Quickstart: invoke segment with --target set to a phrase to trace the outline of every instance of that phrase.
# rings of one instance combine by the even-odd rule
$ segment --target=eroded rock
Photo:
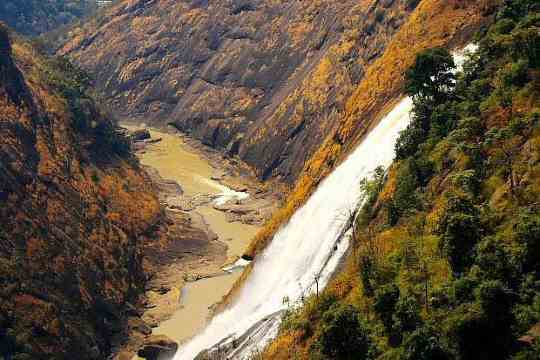
[[[130,136],[133,141],[142,141],[147,139],[151,139],[151,135],[148,129],[138,129],[131,132]]]
[[[175,354],[178,349],[178,344],[173,340],[163,335],[156,335],[148,338],[148,339],[138,352],[138,356],[148,360],[162,360],[171,359]]]

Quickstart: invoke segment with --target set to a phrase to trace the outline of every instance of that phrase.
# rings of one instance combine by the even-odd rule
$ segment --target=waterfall
[[[254,352],[265,346],[277,334],[282,311],[287,307],[283,299],[288,298],[291,304],[314,292],[314,278],[318,277],[319,288],[324,288],[348,247],[350,216],[361,204],[362,196],[359,183],[362,179],[370,176],[377,166],[388,167],[393,161],[395,144],[399,134],[409,124],[413,101],[409,98],[404,98],[394,108],[366,137],[363,141],[319,186],[309,199],[275,235],[272,241],[254,263],[252,271],[230,308],[213,318],[205,330],[182,347],[176,355],[174,360],[191,360],[206,348],[215,353],[219,347],[228,348],[226,358],[247,359]],[[463,54],[455,57],[459,66],[463,65]]]

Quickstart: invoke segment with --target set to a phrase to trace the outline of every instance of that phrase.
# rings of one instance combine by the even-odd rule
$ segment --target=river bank
[[[233,271],[222,270],[240,258],[261,226],[271,215],[281,200],[276,193],[264,187],[251,173],[248,167],[178,133],[172,128],[162,129],[148,129],[151,137],[135,144],[136,154],[155,184],[169,223],[165,239],[149,245],[146,253],[148,272],[154,275],[150,280],[140,316],[131,320],[129,340],[121,353],[124,358],[130,358],[151,335],[164,335],[179,343],[186,341],[203,328],[212,314],[215,304],[221,301],[241,274],[241,268]],[[140,126],[124,125],[131,133]]]

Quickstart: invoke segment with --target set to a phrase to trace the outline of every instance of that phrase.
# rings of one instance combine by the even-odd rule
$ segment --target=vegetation
[[[478,35],[479,49],[468,57],[462,73],[455,74],[455,64],[447,49],[435,48],[421,52],[406,75],[406,90],[414,102],[413,118],[409,127],[401,135],[396,147],[396,160],[386,175],[376,172],[374,179],[361,183],[367,199],[360,215],[354,251],[346,268],[319,298],[331,300],[331,304],[316,298],[306,300],[305,306],[290,311],[284,323],[294,322],[303,326],[292,328],[284,325],[277,342],[266,351],[267,358],[285,358],[277,345],[288,344],[288,353],[300,358],[347,359],[347,351],[356,351],[356,357],[393,359],[537,359],[540,339],[526,344],[517,340],[540,321],[540,209],[538,202],[540,195],[540,67],[538,62],[540,45],[540,16],[537,2],[532,0],[512,0],[501,6],[492,25]],[[326,309],[342,309],[366,326],[345,323],[371,342],[372,347],[353,350],[356,342],[346,343],[339,353],[326,351],[325,329],[336,326],[336,316],[320,316],[322,305]],[[338,333],[347,335],[349,330],[340,329]]]
[[[0,20],[5,22],[19,33],[27,35],[38,35],[56,28],[60,26],[68,24],[75,20],[95,11],[98,3],[94,0],[4,0],[0,2]]]
[[[486,20],[486,16],[493,13],[498,6],[499,0],[464,1],[459,4],[445,0],[408,1],[415,9],[395,34],[385,48],[384,53],[370,65],[364,68],[365,72],[362,77],[353,83],[354,87],[344,100],[344,111],[338,116],[336,125],[337,133],[331,132],[306,162],[301,174],[287,198],[287,204],[274,214],[271,221],[267,223],[252,242],[246,254],[254,256],[264,248],[275,233],[294,213],[304,203],[320,182],[342,159],[348,149],[359,141],[367,129],[387,110],[388,100],[395,98],[403,91],[404,81],[402,74],[413,64],[417,53],[427,48],[446,45],[451,39],[459,38],[464,28],[471,29],[480,27]],[[338,53],[346,52],[348,48],[363,47],[364,36],[359,36],[356,43],[346,42],[337,44],[329,49]],[[325,69],[333,69],[339,66],[339,62],[331,61]],[[355,29],[358,33],[362,26],[360,22],[353,22]],[[333,75],[325,70],[326,78],[332,79]],[[320,108],[316,111],[323,114],[326,108]],[[391,2],[380,1],[380,7]],[[338,86],[347,86],[345,81]],[[328,93],[322,89],[320,93]],[[333,86],[329,83],[326,88]]]
[[[91,79],[87,73],[74,64],[66,57],[50,57],[41,52],[38,56],[42,59],[40,80],[65,100],[72,118],[73,129],[87,138],[90,152],[101,155],[106,154],[115,154],[125,156],[129,156],[129,140],[115,131],[116,119],[111,114],[95,106],[96,101],[91,91]]]
[[[0,113],[2,117],[2,139],[0,149],[0,280],[0,358],[17,360],[34,359],[105,359],[110,355],[114,339],[127,328],[128,303],[135,304],[144,290],[147,277],[143,268],[142,249],[157,236],[155,232],[162,220],[162,212],[152,184],[130,156],[120,156],[109,148],[117,137],[111,120],[97,106],[88,92],[88,77],[64,60],[45,57],[22,39],[16,38],[11,43],[8,32],[0,25]]]

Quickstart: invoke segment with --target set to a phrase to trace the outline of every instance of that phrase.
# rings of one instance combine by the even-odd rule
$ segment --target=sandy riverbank
[[[222,158],[219,153],[208,151],[198,144],[188,143],[183,137],[171,130],[159,130],[149,129],[153,139],[162,139],[158,142],[148,145],[136,152],[141,164],[156,172],[161,178],[178,183],[184,193],[171,196],[166,194],[160,197],[171,218],[187,219],[188,224],[206,233],[209,241],[198,247],[183,248],[182,243],[190,238],[175,242],[180,251],[176,260],[157,269],[153,284],[147,294],[146,310],[142,316],[143,321],[153,327],[152,335],[163,334],[180,343],[185,341],[202,329],[211,315],[213,306],[220,301],[229,291],[242,272],[225,273],[221,269],[241,256],[264,221],[277,206],[278,200],[271,192],[262,191],[260,184],[252,177],[245,175],[246,171],[238,167],[236,161]],[[135,349],[145,338],[135,332],[130,349]],[[125,126],[130,130],[135,130],[133,126]]]

